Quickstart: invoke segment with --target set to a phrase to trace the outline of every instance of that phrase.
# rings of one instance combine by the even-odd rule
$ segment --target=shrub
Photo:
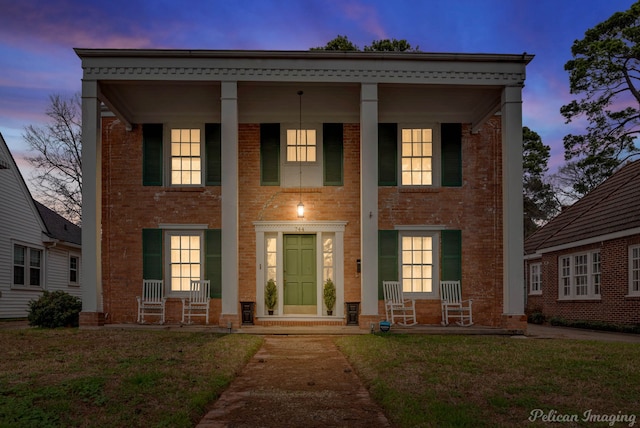
[[[37,300],[33,300],[29,302],[29,310],[28,319],[30,325],[47,328],[68,327],[78,327],[79,323],[79,314],[82,309],[82,303],[80,299],[63,291],[53,291],[55,292],[44,291],[42,296]]]
[[[268,310],[273,310],[277,303],[277,287],[273,279],[269,279],[265,288],[265,304]]]
[[[554,316],[549,321],[552,326],[566,326],[566,320],[560,317]]]
[[[325,283],[323,291],[323,295],[324,301],[328,311],[332,311],[335,305],[336,301],[336,287],[331,279],[327,279]]]
[[[538,324],[543,324],[545,321],[546,317],[540,312],[532,312],[528,317],[528,321],[529,323]]]

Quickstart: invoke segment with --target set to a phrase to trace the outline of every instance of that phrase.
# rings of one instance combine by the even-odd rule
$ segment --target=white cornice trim
[[[326,82],[399,83],[446,84],[508,86],[522,86],[526,76],[525,66],[533,59],[531,55],[465,54],[403,53],[357,53],[265,51],[232,51],[108,50],[76,49],[76,53],[82,59],[83,80],[140,81],[151,80],[193,82],[218,81]]]
[[[348,222],[346,221],[257,221],[253,222],[256,232],[290,232],[295,233],[306,232],[343,232]]]
[[[83,79],[88,80],[151,80],[186,81],[235,80],[250,81],[303,81],[403,83],[481,85],[522,86],[526,77],[524,71],[518,72],[467,69],[463,70],[424,70],[357,68],[299,68],[287,67],[284,63],[282,68],[235,67],[231,66],[225,67],[190,66],[177,64],[173,66],[85,66]]]
[[[124,57],[143,58],[181,58],[236,59],[240,58],[263,59],[321,59],[390,60],[417,60],[463,62],[507,62],[527,64],[533,59],[534,55],[525,53],[521,54],[466,53],[428,52],[378,52],[314,50],[297,51],[293,50],[230,50],[178,49],[107,49],[73,48],[80,59],[89,58],[120,58]]]

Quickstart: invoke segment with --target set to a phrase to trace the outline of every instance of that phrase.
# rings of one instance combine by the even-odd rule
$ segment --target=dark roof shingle
[[[640,171],[640,159],[627,164],[576,203],[564,210],[548,223],[525,240],[525,254],[532,254],[539,250],[580,241],[595,237],[640,227]]]
[[[48,231],[48,235],[52,238],[62,241],[79,245],[81,245],[81,228],[74,224],[40,203],[34,200],[36,206]]]

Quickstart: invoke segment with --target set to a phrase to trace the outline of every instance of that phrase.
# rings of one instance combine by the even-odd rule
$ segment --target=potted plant
[[[273,315],[273,311],[277,303],[277,287],[275,282],[273,279],[269,279],[265,288],[265,304],[268,310],[268,315]]]
[[[323,297],[325,305],[327,309],[327,315],[331,316],[336,302],[336,287],[331,279],[327,279],[324,285],[323,293]]]

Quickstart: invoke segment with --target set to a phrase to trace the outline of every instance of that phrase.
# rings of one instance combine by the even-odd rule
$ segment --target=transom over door
[[[316,314],[317,295],[316,282],[316,234],[287,234],[283,236],[284,242],[284,314]]]

